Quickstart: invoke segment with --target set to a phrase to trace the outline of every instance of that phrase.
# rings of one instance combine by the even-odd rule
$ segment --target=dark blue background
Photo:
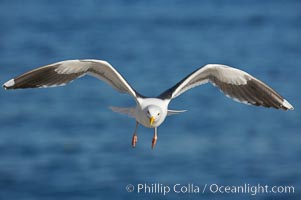
[[[226,1],[218,0],[196,1],[172,0],[164,1],[118,1],[66,0],[54,1],[32,0],[22,1],[0,0],[0,82],[3,83],[11,78],[35,67],[67,59],[90,58],[107,60],[121,72],[131,85],[146,96],[157,95],[197,68],[208,63],[222,63],[245,70],[274,88],[294,105],[295,110],[287,112],[248,106],[231,101],[209,84],[189,91],[172,102],[170,106],[174,109],[188,109],[186,113],[168,118],[159,129],[159,139],[155,150],[150,149],[153,130],[140,127],[138,131],[139,141],[136,149],[131,148],[130,143],[135,124],[134,120],[111,112],[107,106],[132,106],[135,102],[128,96],[119,94],[106,85],[93,78],[85,77],[65,87],[50,89],[0,91],[0,199],[135,199],[183,199],[248,199],[251,195],[218,195],[209,194],[163,195],[127,193],[125,189],[126,184],[150,183],[160,183],[168,185],[193,183],[200,186],[213,183],[224,185],[261,184],[295,186],[295,194],[259,194],[254,199],[300,199],[301,175],[300,122],[301,22],[301,2],[297,0],[266,0]]]

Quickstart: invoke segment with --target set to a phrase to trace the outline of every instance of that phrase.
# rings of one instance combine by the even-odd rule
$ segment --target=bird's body
[[[209,82],[220,89],[227,96],[237,101],[248,104],[286,110],[293,110],[293,106],[275,91],[264,83],[245,72],[241,70],[227,66],[218,64],[209,64],[194,71],[179,82],[155,98],[146,98],[133,89],[127,82],[110,64],[105,61],[99,60],[86,59],[84,60],[70,60],[59,62],[35,69],[8,81],[2,86],[6,89],[33,88],[60,86],[67,84],[77,78],[87,75],[93,76],[105,82],[121,93],[126,93],[132,96],[136,102],[136,107],[128,108],[110,107],[113,111],[129,115],[131,117],[135,118],[136,122],[136,128],[132,140],[132,145],[135,146],[137,142],[137,137],[136,132],[139,124],[154,129],[154,135],[152,143],[153,148],[157,140],[157,129],[164,121],[168,115],[176,114],[186,111],[184,110],[177,111],[167,109],[170,101],[190,89]]]

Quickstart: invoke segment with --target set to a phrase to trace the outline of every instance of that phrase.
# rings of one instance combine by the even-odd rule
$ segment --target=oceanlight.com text
[[[295,194],[295,186],[273,186],[262,184],[249,184],[245,183],[241,185],[230,185],[214,184],[216,183],[210,184],[199,184],[191,183],[183,184],[177,183],[173,184],[153,183],[139,183],[134,185],[129,183],[126,187],[126,191],[141,194],[166,195],[171,193],[178,194],[203,194],[207,193],[216,194],[241,194],[252,195],[252,196],[260,194]]]

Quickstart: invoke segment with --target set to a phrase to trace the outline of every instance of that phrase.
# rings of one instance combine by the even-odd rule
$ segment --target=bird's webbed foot
[[[152,141],[152,148],[153,150],[157,142],[157,128],[155,128],[154,131],[154,135]]]
[[[135,148],[136,146],[137,140],[138,142],[138,138],[137,134],[136,134],[139,123],[137,122],[136,121],[136,126],[135,130],[133,134],[132,141],[132,147]]]

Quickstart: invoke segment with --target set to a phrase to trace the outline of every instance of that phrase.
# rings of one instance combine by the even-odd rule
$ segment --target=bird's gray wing
[[[65,85],[73,80],[85,75],[90,75],[95,77],[105,82],[121,93],[127,93],[136,98],[142,96],[135,91],[119,73],[106,61],[89,59],[83,60],[68,60],[59,62],[38,68],[30,71],[19,76],[6,82],[3,86],[6,89],[33,88],[50,87],[61,86]]]
[[[198,69],[190,74],[175,85],[164,92],[157,98],[166,99],[171,99],[175,98],[183,93],[188,90],[195,87],[209,82],[216,86],[227,96],[235,100],[243,103],[250,104],[258,106],[271,107],[278,109],[288,110],[292,110],[294,109],[292,105],[275,91],[264,83],[247,73],[241,70],[227,66],[223,65],[215,64],[209,64]]]

